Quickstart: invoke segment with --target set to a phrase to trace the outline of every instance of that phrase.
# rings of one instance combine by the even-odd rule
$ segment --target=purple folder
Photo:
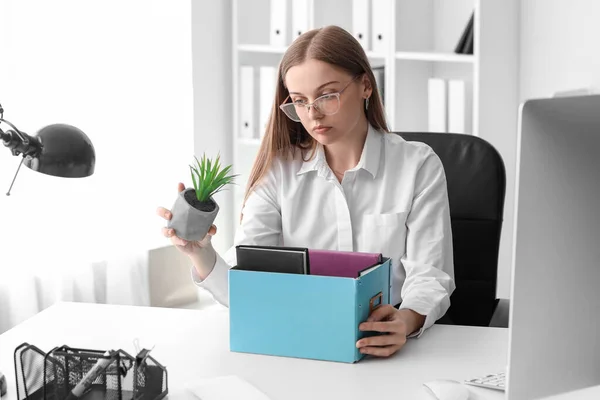
[[[327,250],[309,249],[310,275],[316,275],[354,278],[358,277],[361,271],[382,262],[382,254],[378,253],[349,252],[343,251]]]

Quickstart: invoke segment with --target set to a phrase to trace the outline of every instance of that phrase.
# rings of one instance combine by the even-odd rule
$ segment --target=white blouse
[[[315,158],[304,163],[300,150],[293,159],[277,158],[267,175],[249,197],[243,210],[243,219],[237,230],[233,246],[222,256],[218,255],[213,271],[202,281],[192,266],[192,276],[195,283],[211,292],[217,301],[228,306],[228,269],[236,264],[235,246],[241,244],[303,247],[307,248],[380,253],[391,259],[392,268],[391,304],[401,303],[400,309],[408,308],[426,316],[423,328],[412,336],[419,336],[449,309],[451,293],[455,290],[452,240],[446,179],[441,161],[428,145],[420,142],[408,142],[396,134],[382,133],[370,126],[360,160],[356,167],[346,172],[340,184],[326,161],[323,147],[319,144]]]

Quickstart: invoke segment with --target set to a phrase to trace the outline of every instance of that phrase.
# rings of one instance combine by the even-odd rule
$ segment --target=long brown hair
[[[279,106],[287,97],[289,93],[285,85],[284,79],[289,69],[300,64],[309,59],[318,60],[340,68],[353,76],[366,74],[372,88],[372,92],[369,102],[369,106],[365,111],[368,122],[376,129],[385,132],[389,131],[385,117],[384,109],[373,72],[363,47],[348,31],[336,26],[328,26],[308,31],[294,40],[285,53],[278,68],[276,91],[265,133],[251,171],[245,193],[244,204],[250,194],[271,167],[274,158],[279,154],[293,154],[297,150],[311,150],[310,158],[314,157],[317,143],[308,133],[300,122],[293,121],[284,115]]]

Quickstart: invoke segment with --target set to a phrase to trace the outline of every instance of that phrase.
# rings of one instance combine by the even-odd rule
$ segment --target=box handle
[[[382,303],[382,293],[381,291],[375,295],[370,299],[369,306],[369,313],[370,313],[375,309],[379,307]]]

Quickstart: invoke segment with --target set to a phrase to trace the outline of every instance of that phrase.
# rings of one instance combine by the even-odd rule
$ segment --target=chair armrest
[[[495,327],[508,328],[509,322],[509,317],[510,299],[498,299],[496,308],[490,322],[489,327]]]

